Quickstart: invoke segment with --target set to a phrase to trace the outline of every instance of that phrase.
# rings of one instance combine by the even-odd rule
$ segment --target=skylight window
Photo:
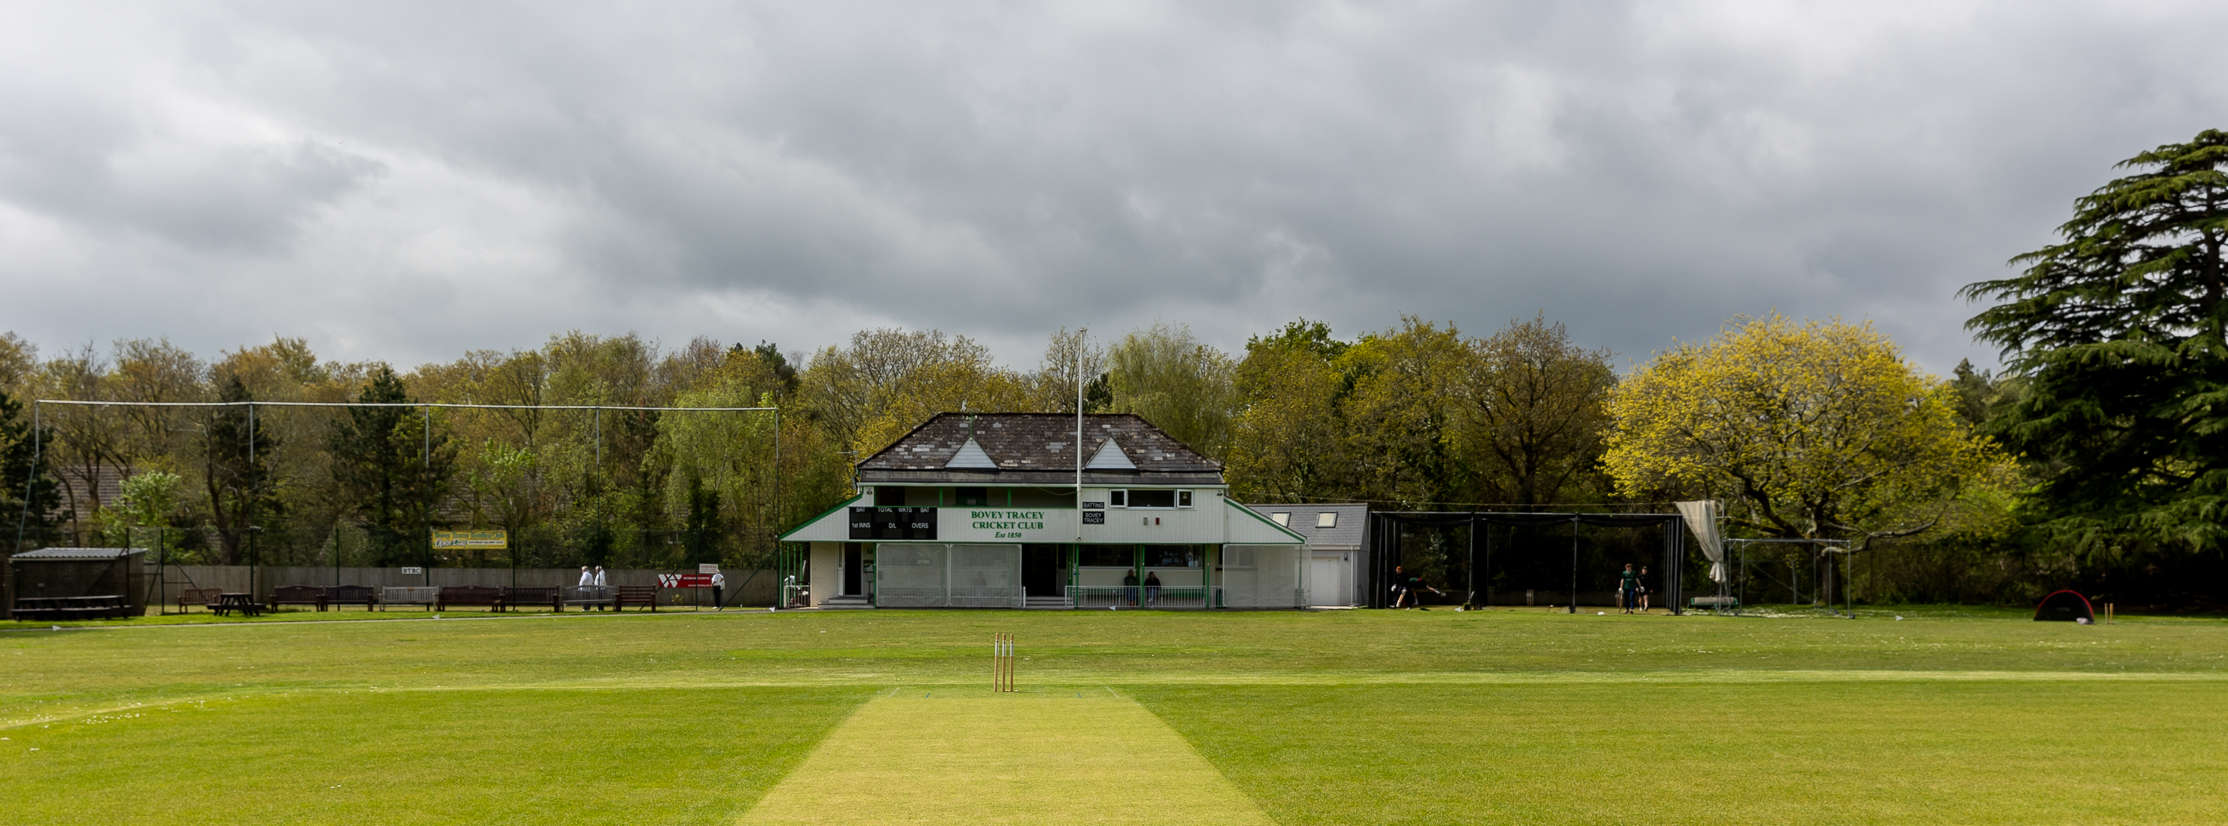
[[[1291,514],[1288,512],[1273,512],[1271,516],[1272,521],[1278,525],[1284,527],[1289,527]]]
[[[1319,529],[1336,528],[1338,512],[1319,512],[1315,527]]]

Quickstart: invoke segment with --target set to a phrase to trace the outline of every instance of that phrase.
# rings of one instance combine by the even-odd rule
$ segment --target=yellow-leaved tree
[[[1870,325],[1836,320],[1798,324],[1776,315],[1736,319],[1716,339],[1679,345],[1626,378],[1612,393],[1605,467],[1623,494],[1640,497],[1668,489],[1728,499],[1727,520],[1769,537],[1852,539],[1860,549],[1876,539],[1917,534],[1939,526],[1968,482],[2006,460],[1991,443],[1976,436],[1955,416],[1951,393],[1944,383],[1905,362],[1894,344]]]

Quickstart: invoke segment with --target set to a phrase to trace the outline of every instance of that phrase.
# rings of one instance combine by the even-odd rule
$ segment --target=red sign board
[[[660,587],[673,588],[708,588],[713,586],[713,574],[660,574]]]

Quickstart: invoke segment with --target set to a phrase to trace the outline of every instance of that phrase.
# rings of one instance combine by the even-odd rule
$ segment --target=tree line
[[[808,355],[699,339],[670,352],[638,336],[556,335],[538,349],[480,353],[399,373],[386,364],[320,362],[301,339],[282,339],[203,360],[160,339],[120,341],[105,353],[86,346],[41,360],[29,344],[9,334],[5,391],[12,396],[98,400],[513,404],[503,409],[255,407],[171,407],[47,406],[43,542],[147,546],[151,530],[176,558],[211,563],[678,566],[703,560],[756,565],[771,555],[775,534],[847,498],[851,466],[941,411],[1134,412],[1224,464],[1236,498],[1257,503],[1359,502],[1406,510],[1659,509],[1672,498],[1712,496],[1747,504],[1732,514],[1754,534],[1799,536],[1953,534],[1983,520],[1958,509],[1971,501],[1986,445],[1954,411],[1952,388],[1913,369],[1868,325],[1737,319],[1718,342],[1675,349],[1621,377],[1609,351],[1577,345],[1562,325],[1537,316],[1476,336],[1449,324],[1405,316],[1394,327],[1341,339],[1322,321],[1296,320],[1227,354],[1177,325],[1155,324],[1101,344],[1083,330],[1055,332],[1033,369],[1002,366],[976,341],[936,331],[870,330]],[[1685,409],[1713,422],[1768,415],[1757,399],[1678,395],[1745,380],[1764,392],[1804,392],[1818,415],[1779,428],[1817,433],[1855,417],[1907,432],[1912,444],[1886,445],[1873,434],[1844,433],[1840,451],[1771,458],[1784,465],[1767,477],[1746,466],[1686,462],[1651,424],[1698,432],[1664,413]],[[1836,493],[1827,467],[1854,461],[1892,463],[1891,451],[1948,451],[1951,457],[1880,474],[1864,489]],[[426,527],[507,529],[513,551],[428,553]],[[634,410],[566,410],[578,406],[780,408],[781,415]],[[70,509],[104,480],[120,481],[122,496],[86,513]],[[1713,435],[1722,442],[1785,443],[1785,434],[1733,427]],[[1737,379],[1685,375],[1694,362],[1767,371]],[[1911,398],[1928,400],[1915,419],[1896,407]],[[1839,386],[1801,384],[1824,374],[1843,377]],[[1786,348],[1807,348],[1811,360],[1787,359]]]
[[[483,351],[401,372],[386,364],[321,361],[302,340],[284,338],[203,360],[158,338],[83,346],[47,357],[15,334],[0,335],[0,459],[11,509],[34,515],[23,543],[142,544],[148,530],[199,561],[395,564],[424,556],[424,526],[506,528],[516,547],[494,555],[447,554],[435,564],[756,564],[772,553],[774,535],[848,497],[851,466],[942,410],[1134,412],[1225,465],[1234,496],[1245,502],[1367,502],[1386,509],[1658,508],[1684,498],[1721,500],[1734,535],[1844,540],[1870,561],[1867,599],[2020,600],[2061,584],[2187,599],[2191,575],[2220,569],[2228,463],[2217,400],[2228,390],[2228,275],[2221,264],[2228,225],[2228,140],[2213,130],[2125,161],[2133,171],[2078,202],[2058,244],[2015,258],[2020,274],[1967,287],[1967,297],[1992,302],[1969,325],[2004,352],[2001,375],[1962,365],[1947,379],[1925,374],[1869,323],[1737,317],[1710,340],[1677,343],[1620,372],[1611,352],[1574,343],[1562,325],[1537,315],[1480,335],[1419,317],[1342,339],[1325,323],[1300,318],[1226,353],[1179,325],[1157,324],[1105,340],[1065,329],[1051,335],[1036,366],[1002,366],[975,340],[938,331],[868,330],[809,354],[700,338],[673,350],[639,337],[562,333],[535,350]],[[517,405],[508,409],[255,407],[173,408],[48,406],[41,414],[48,451],[34,470],[22,398],[157,401],[358,401]],[[561,410],[562,405],[779,408],[782,414]],[[107,478],[122,486],[122,498],[82,514],[72,507]]]

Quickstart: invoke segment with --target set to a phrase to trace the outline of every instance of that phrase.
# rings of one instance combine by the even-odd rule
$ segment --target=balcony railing
[[[1072,586],[1067,589],[1077,609],[1143,609],[1166,610],[1206,609],[1215,603],[1209,600],[1221,591],[1221,587],[1189,586],[1140,586]]]

